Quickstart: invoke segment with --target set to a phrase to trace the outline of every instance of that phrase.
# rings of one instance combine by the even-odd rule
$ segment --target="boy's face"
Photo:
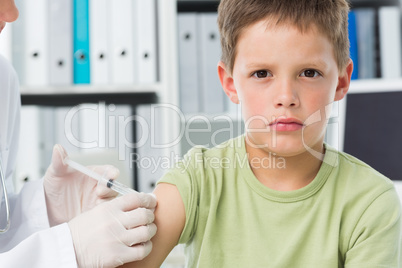
[[[0,34],[7,22],[11,22],[15,21],[18,17],[19,13],[17,8],[15,5],[14,0],[0,0]]]
[[[246,127],[249,144],[255,149],[257,145],[264,150],[282,156],[295,156],[304,153],[309,147],[322,153],[326,122],[325,108],[334,101],[342,99],[348,90],[353,64],[350,62],[345,71],[340,72],[336,63],[332,45],[328,39],[314,28],[302,34],[298,29],[292,26],[268,27],[266,21],[260,21],[246,28],[238,39],[237,50],[232,76],[226,72],[223,63],[219,63],[218,71],[224,90],[234,103],[241,103],[242,112]]]

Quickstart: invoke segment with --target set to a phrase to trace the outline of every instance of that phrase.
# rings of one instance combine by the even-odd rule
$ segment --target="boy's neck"
[[[288,157],[280,156],[262,149],[254,148],[246,143],[246,149],[248,156],[250,166],[255,176],[262,184],[271,189],[281,191],[290,191],[299,189],[306,186],[314,180],[321,166],[322,162],[321,160],[316,158],[307,151],[297,156]],[[322,143],[321,148],[314,148],[324,154],[324,146]]]

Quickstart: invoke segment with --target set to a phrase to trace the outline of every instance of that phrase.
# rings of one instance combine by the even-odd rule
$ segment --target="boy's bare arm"
[[[185,208],[179,192],[176,186],[165,183],[159,183],[154,192],[157,197],[158,203],[155,212],[155,223],[158,229],[156,235],[151,239],[153,246],[152,251],[144,260],[123,265],[122,267],[132,267],[130,268],[139,267],[160,267],[167,256],[170,252],[177,244],[185,224]]]

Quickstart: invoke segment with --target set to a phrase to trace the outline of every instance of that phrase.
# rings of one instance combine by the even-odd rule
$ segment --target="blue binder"
[[[74,33],[74,46],[73,57],[74,62],[73,67],[74,84],[90,84],[90,77],[89,38],[89,7],[88,0],[74,0],[74,19]]]
[[[350,57],[352,60],[354,64],[354,68],[351,79],[353,80],[358,79],[359,70],[358,57],[358,38],[357,33],[358,29],[357,28],[355,12],[351,11],[348,16],[348,29],[349,33],[350,49]]]

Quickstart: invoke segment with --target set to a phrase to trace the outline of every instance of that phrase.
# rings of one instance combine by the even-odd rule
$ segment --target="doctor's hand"
[[[56,144],[53,149],[52,161],[46,172],[44,179],[44,187],[45,197],[49,221],[50,226],[54,226],[68,221],[85,211],[90,209],[100,203],[115,197],[117,193],[108,188],[104,185],[98,184],[97,180],[90,178],[82,173],[71,168],[62,161],[67,157],[67,153],[61,145]],[[99,174],[104,175],[109,178],[114,179],[119,176],[119,170],[111,165],[104,165],[100,166],[94,166],[88,167]]]
[[[156,233],[156,226],[153,224],[154,218],[153,210],[157,204],[154,195],[134,192],[103,203],[71,220],[68,224],[71,232],[75,250],[78,267],[114,267],[119,266],[125,263],[140,260],[146,257],[150,252],[152,248],[152,244],[150,240]]]

